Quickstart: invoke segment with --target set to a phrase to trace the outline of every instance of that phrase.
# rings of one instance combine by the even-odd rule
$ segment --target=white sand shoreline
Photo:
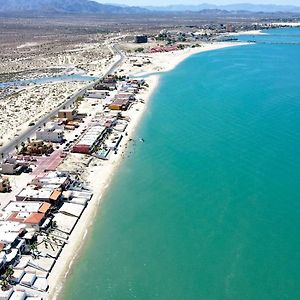
[[[135,117],[132,117],[127,129],[128,136],[124,136],[124,139],[122,143],[122,151],[110,159],[110,163],[103,169],[97,170],[98,166],[90,174],[92,186],[94,193],[93,197],[89,203],[82,216],[79,220],[69,239],[70,243],[65,246],[54,267],[49,277],[49,299],[57,299],[62,288],[64,282],[72,267],[74,262],[79,255],[84,241],[87,237],[93,224],[104,194],[109,186],[115,172],[122,161],[122,156],[125,146],[133,136],[142,116],[146,109],[146,104],[139,104],[139,113],[135,114]],[[149,84],[149,88],[143,98],[144,102],[148,102],[158,83],[158,76],[155,75],[148,78],[147,83]],[[100,174],[98,180],[95,181],[95,176],[98,170]]]
[[[275,22],[271,23],[272,25],[286,27],[300,27],[300,22]]]
[[[261,30],[252,30],[248,31],[244,31],[236,32],[225,34],[223,35],[230,36],[237,36],[244,35],[248,36],[249,34],[249,36],[256,35],[267,35],[267,33],[266,33]]]
[[[146,67],[146,71],[142,66],[142,68],[136,69],[132,72],[132,68],[121,67],[130,76],[140,76],[138,77],[148,76],[151,74],[169,72],[175,68],[182,62],[193,55],[205,52],[227,48],[232,47],[240,46],[249,45],[249,43],[241,42],[219,42],[217,43],[213,43],[201,45],[201,47],[191,48],[187,48],[183,50],[171,52],[161,53],[153,53],[141,55],[140,56],[144,56],[152,60],[152,68]]]
[[[141,103],[135,104],[130,113],[131,120],[126,131],[129,135],[125,136],[118,154],[113,156],[105,166],[89,167],[89,182],[93,190],[94,194],[91,200],[70,236],[69,241],[65,246],[57,260],[48,278],[49,286],[49,299],[58,299],[62,291],[65,282],[70,272],[74,266],[74,263],[79,256],[82,249],[83,241],[87,239],[95,219],[96,215],[99,210],[103,196],[109,186],[118,167],[122,161],[122,155],[126,150],[126,146],[130,139],[134,137],[135,132],[138,127],[152,95],[159,83],[159,75],[154,73],[164,72],[172,70],[183,61],[189,57],[195,54],[213,50],[236,46],[246,45],[248,43],[218,43],[214,44],[207,44],[200,48],[187,49],[174,53],[171,57],[170,53],[162,53],[151,55],[153,60],[153,64],[149,65],[147,70],[144,71],[143,75],[152,74],[146,80],[150,87],[144,92],[137,95],[140,99],[145,100],[145,104]],[[131,65],[126,62],[121,68],[130,75]]]

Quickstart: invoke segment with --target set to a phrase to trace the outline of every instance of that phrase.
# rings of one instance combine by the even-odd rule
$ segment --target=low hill
[[[83,14],[120,14],[143,13],[148,11],[146,8],[132,7],[127,6],[125,7],[114,5],[108,5],[99,3],[95,1],[87,0],[0,0],[0,13],[25,13],[29,12],[40,13],[44,13]]]
[[[180,5],[160,6],[154,7],[156,6],[149,6],[145,8],[154,11],[177,12],[181,12],[186,11],[195,12],[205,10],[215,10],[236,11],[241,11],[254,12],[252,13],[259,12],[272,13],[279,12],[283,12],[300,13],[300,6],[283,5],[263,4],[255,4],[243,3],[239,4],[221,5],[208,4],[204,3],[199,5]]]

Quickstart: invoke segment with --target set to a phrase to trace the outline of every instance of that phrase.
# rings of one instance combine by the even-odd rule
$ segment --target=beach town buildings
[[[131,101],[134,101],[135,99],[135,94],[132,92],[130,92],[120,91],[116,96],[115,98],[118,99],[123,99]]]
[[[16,158],[13,158],[12,157],[5,159],[1,164],[1,173],[4,174],[10,175],[17,174],[19,171],[20,173],[20,167],[18,163],[17,162]]]
[[[42,140],[32,140],[34,141],[30,141],[28,144],[23,146],[20,152],[20,154],[25,155],[37,155],[50,154],[52,153],[54,149],[52,144],[48,144],[46,143]]]
[[[0,273],[1,279],[5,278],[6,271],[10,268],[12,272],[7,289],[0,289],[0,299],[46,299],[48,286],[48,275],[65,245],[68,241],[69,236],[76,225],[80,217],[92,195],[75,177],[66,172],[51,172],[40,178],[36,178],[38,185],[37,187],[30,186],[30,190],[36,188],[40,190],[48,188],[50,190],[52,185],[59,185],[61,189],[60,194],[65,193],[63,197],[63,202],[57,203],[51,203],[43,201],[39,201],[40,197],[35,199],[31,199],[25,198],[21,200],[11,201],[0,212]]]
[[[10,183],[9,178],[4,176],[0,176],[0,193],[7,192],[8,192],[11,190],[11,186]]]
[[[63,110],[59,110],[58,114],[58,118],[63,119],[67,119],[67,121],[72,121],[76,118],[77,114],[77,111],[74,109],[61,109]]]
[[[6,220],[10,222],[14,222],[26,224],[28,229],[28,227],[38,230],[41,225],[45,220],[48,213],[52,205],[46,202],[32,201],[11,201],[4,209],[5,212],[8,212],[8,216]]]
[[[129,101],[131,100],[125,99],[116,99],[109,105],[109,109],[113,110],[117,110],[126,111],[129,107],[131,102]]]
[[[64,132],[61,126],[58,126],[58,125],[54,123],[50,123],[50,124],[43,128],[39,129],[36,133],[36,138],[37,140],[41,140],[47,142],[61,143],[64,139]]]
[[[74,229],[85,208],[93,195],[88,186],[79,180],[80,175],[77,171],[73,173],[53,171],[49,172],[44,171],[40,173],[37,172],[34,179],[30,176],[18,177],[23,184],[13,195],[14,200],[4,201],[0,215],[0,271],[3,275],[8,267],[12,267],[14,272],[10,282],[11,286],[9,290],[0,292],[0,299],[31,299],[30,297],[45,299],[48,286],[47,277]],[[50,123],[37,133],[37,139],[23,146],[25,155],[19,155],[14,158],[9,158],[4,161],[4,170],[16,174],[20,168],[34,160],[38,166],[40,161],[47,161],[48,158],[36,158],[27,155],[41,154],[46,145],[45,141],[55,142],[58,137],[48,136],[66,124],[79,127],[78,131],[66,133],[66,137],[74,144],[72,152],[92,154],[100,158],[106,159],[107,155],[110,151],[116,151],[125,135],[125,131],[128,125],[129,117],[118,112],[108,110],[108,105],[118,101],[125,105],[121,110],[126,110],[135,100],[135,95],[139,90],[143,82],[139,80],[124,80],[115,82],[115,76],[104,79],[104,84],[115,86],[118,90],[111,93],[111,97],[107,97],[110,91],[100,91],[107,101],[101,101],[102,105],[98,112],[87,116],[85,123],[81,124],[83,115],[74,110],[60,110],[58,124]],[[27,185],[23,182],[25,177],[29,179]],[[17,186],[15,180],[13,186]],[[53,160],[50,155],[49,160]]]
[[[102,82],[105,83],[112,83],[117,84],[118,79],[117,76],[113,75],[107,75],[106,77],[102,79]]]
[[[88,90],[86,93],[86,97],[89,98],[104,99],[109,96],[109,91],[107,90]]]
[[[94,85],[94,89],[97,90],[105,90],[112,91],[117,89],[117,80],[116,76],[112,75],[108,75],[98,83]]]
[[[73,147],[72,152],[77,153],[91,154],[99,144],[102,141],[107,129],[105,126],[97,125],[90,127],[85,133],[82,138],[78,141],[76,145]]]
[[[47,203],[22,201],[21,202],[15,201],[10,201],[6,207],[0,212],[0,267],[4,268],[8,266],[15,266],[18,262],[21,256],[27,249],[35,235],[40,229],[40,227],[45,220],[50,209],[51,205]]]
[[[17,261],[21,254],[24,249],[26,241],[22,237],[25,233],[26,229],[26,225],[18,222],[15,223],[5,219],[10,215],[10,213],[2,212],[0,216],[0,270],[12,264]]]
[[[60,189],[56,189],[55,187],[39,187],[35,185],[28,185],[28,186],[22,189],[16,196],[16,200],[19,201],[33,201],[46,202],[50,203],[55,204],[59,201],[62,193]]]
[[[109,91],[113,91],[116,90],[116,84],[114,83],[105,83],[101,82],[103,83],[99,83],[93,87],[95,88],[93,89],[105,90]]]
[[[27,168],[28,166],[28,162],[24,161],[17,160],[17,158],[13,157],[9,157],[2,161],[1,166],[1,173],[3,174],[10,175],[21,174],[23,170]]]
[[[110,109],[113,110],[120,110],[124,111],[128,109],[130,105],[135,99],[135,94],[130,92],[122,92],[122,91],[118,93],[113,101],[109,106]]]
[[[45,188],[51,188],[63,190],[68,189],[72,181],[69,174],[66,172],[51,171],[42,177],[34,178],[31,183],[37,187],[40,188],[44,187]]]

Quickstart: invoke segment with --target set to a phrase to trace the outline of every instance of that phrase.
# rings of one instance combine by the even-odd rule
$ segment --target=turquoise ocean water
[[[137,142],[129,148],[128,154],[104,198],[91,233],[87,240],[79,260],[72,269],[60,299],[67,300],[88,299],[119,300],[139,299],[143,300],[222,299],[300,299],[300,45],[268,43],[231,48],[196,55],[186,60],[171,72],[162,75],[159,87],[155,93],[136,135],[145,139],[145,143]],[[268,41],[300,41],[300,29],[271,31],[272,37],[267,37]],[[293,36],[286,36],[292,31]]]

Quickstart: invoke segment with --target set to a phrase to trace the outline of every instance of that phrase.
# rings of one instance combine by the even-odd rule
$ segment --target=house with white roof
[[[36,133],[36,138],[37,140],[41,140],[47,142],[61,143],[64,139],[64,132],[63,128],[55,123],[50,123],[50,124],[43,128],[39,129]]]

